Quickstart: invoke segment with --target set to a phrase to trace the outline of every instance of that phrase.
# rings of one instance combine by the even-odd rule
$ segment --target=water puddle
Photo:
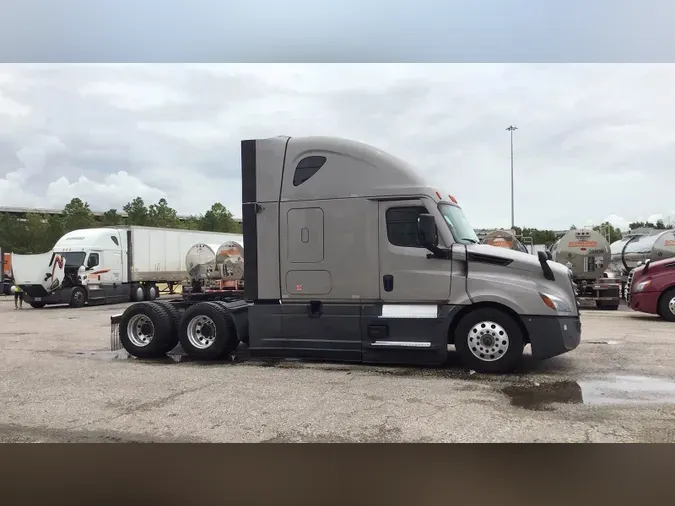
[[[548,383],[520,385],[513,385],[503,388],[502,392],[510,398],[511,404],[525,409],[539,411],[552,410],[554,404],[616,405],[675,404],[675,382],[667,379],[641,376],[606,376],[592,379],[575,381],[563,381]]]

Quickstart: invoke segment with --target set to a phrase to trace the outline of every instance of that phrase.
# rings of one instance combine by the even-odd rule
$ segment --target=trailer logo
[[[581,240],[579,241],[573,241],[568,243],[568,247],[573,248],[590,248],[597,247],[597,241],[585,241]]]

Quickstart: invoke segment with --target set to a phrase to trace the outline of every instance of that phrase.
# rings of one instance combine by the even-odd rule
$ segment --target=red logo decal
[[[302,291],[302,285],[296,285],[296,291]]]

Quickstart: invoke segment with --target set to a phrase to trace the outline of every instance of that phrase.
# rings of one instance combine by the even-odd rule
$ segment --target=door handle
[[[383,287],[386,292],[390,292],[393,291],[394,285],[394,279],[393,275],[388,274],[383,276]]]

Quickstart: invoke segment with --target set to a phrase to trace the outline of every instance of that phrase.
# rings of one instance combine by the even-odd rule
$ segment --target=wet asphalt
[[[462,367],[453,351],[447,365],[441,368],[381,367],[295,361],[251,361],[242,347],[232,360],[215,363],[198,363],[176,356],[157,361],[140,361],[109,349],[110,315],[121,313],[126,304],[72,310],[64,307],[14,310],[11,299],[0,296],[0,442],[645,442],[675,442],[675,324],[622,308],[619,312],[586,310],[582,314],[583,329],[582,344],[576,351],[540,363],[526,355],[516,374],[493,376],[477,374]]]

